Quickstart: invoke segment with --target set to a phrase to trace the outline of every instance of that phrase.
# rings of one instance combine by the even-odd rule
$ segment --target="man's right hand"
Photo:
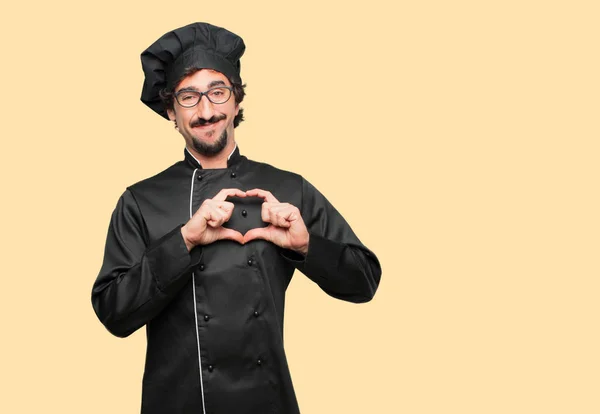
[[[216,196],[211,199],[206,199],[185,225],[181,227],[181,232],[189,252],[197,245],[206,245],[218,240],[225,239],[233,240],[243,244],[244,240],[243,235],[239,232],[235,230],[223,227],[222,224],[230,219],[235,204],[224,200],[229,196],[245,197],[246,193],[238,189],[222,189]]]

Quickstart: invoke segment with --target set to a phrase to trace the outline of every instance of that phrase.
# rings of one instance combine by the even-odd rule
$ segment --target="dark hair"
[[[191,67],[184,70],[184,72],[176,82],[174,87],[170,89],[166,88],[160,90],[159,94],[166,108],[169,109],[174,110],[174,91],[177,85],[185,78],[201,70],[201,69],[195,67]],[[232,82],[230,81],[235,101],[239,105],[243,100],[245,96],[245,90],[246,84],[242,84],[237,82]],[[235,116],[233,122],[234,128],[238,126],[244,119],[243,112],[243,108],[239,108],[239,114]]]

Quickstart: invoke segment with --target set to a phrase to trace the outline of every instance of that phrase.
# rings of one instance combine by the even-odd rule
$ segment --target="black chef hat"
[[[223,73],[230,81],[241,83],[240,72],[240,59],[246,49],[242,38],[223,28],[206,23],[193,23],[164,34],[141,54],[142,67],[145,75],[141,98],[142,102],[159,114],[168,119],[167,111],[159,95],[160,90],[164,88],[172,88],[188,67],[207,68]]]

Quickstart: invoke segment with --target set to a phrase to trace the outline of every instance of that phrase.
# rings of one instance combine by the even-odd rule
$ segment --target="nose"
[[[209,119],[215,114],[214,108],[212,103],[206,96],[202,95],[197,105],[198,116],[201,118],[208,120]]]

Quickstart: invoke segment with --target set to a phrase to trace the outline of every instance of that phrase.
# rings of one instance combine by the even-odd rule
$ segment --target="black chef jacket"
[[[158,174],[128,187],[118,201],[110,221],[102,267],[92,289],[92,305],[99,319],[112,334],[124,338],[146,324],[147,346],[142,395],[142,414],[206,413],[211,414],[293,414],[299,411],[283,346],[283,332],[285,291],[296,268],[335,298],[356,303],[369,301],[375,293],[381,276],[381,268],[377,257],[361,243],[346,221],[319,191],[301,176],[242,156],[237,146],[227,162],[227,168],[204,169],[186,149],[184,159]],[[213,198],[222,188],[237,188],[243,191],[258,188],[269,191],[281,202],[287,202],[299,208],[309,233],[309,249],[305,256],[263,240],[254,240],[243,245],[231,240],[222,240],[187,251],[180,229],[207,198]],[[261,199],[257,197],[235,197],[232,217],[224,225],[244,233],[251,228],[268,225],[261,220]]]

